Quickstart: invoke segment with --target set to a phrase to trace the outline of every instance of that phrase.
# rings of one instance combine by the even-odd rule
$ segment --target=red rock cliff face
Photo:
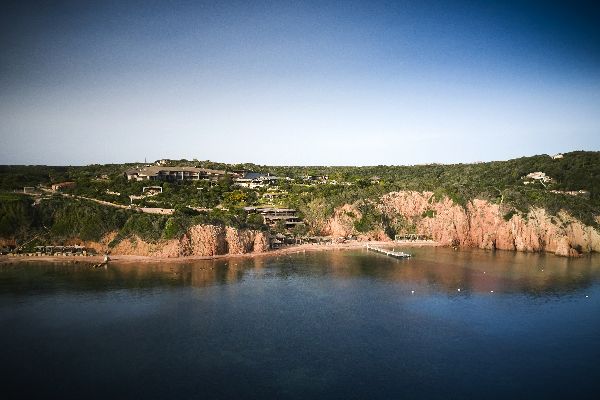
[[[268,239],[264,233],[259,231],[245,230],[241,230],[228,227],[226,229],[225,237],[227,244],[229,254],[241,254],[255,252],[261,252],[265,251],[269,248]]]
[[[335,209],[333,216],[324,222],[322,229],[317,232],[319,235],[332,236],[337,238],[352,235],[357,236],[358,240],[365,241],[372,240],[385,241],[389,241],[390,239],[385,233],[382,228],[372,231],[367,234],[363,234],[357,231],[354,226],[354,222],[362,218],[362,214],[358,208],[353,205],[346,204]]]
[[[15,240],[16,239],[8,238],[0,238],[0,247],[16,246],[17,244]]]
[[[382,197],[378,205],[381,212],[391,217],[399,214],[415,225],[417,233],[427,235],[444,245],[459,244],[466,247],[476,247],[484,249],[499,249],[537,252],[545,251],[565,256],[574,256],[581,252],[600,252],[600,236],[599,232],[564,213],[554,216],[548,215],[544,209],[533,209],[525,216],[513,215],[507,222],[503,217],[500,205],[476,199],[468,203],[466,209],[454,203],[447,197],[436,202],[431,192],[420,192],[404,191],[390,193]]]
[[[360,219],[362,216],[361,212],[353,205],[346,204],[340,207],[339,207],[334,210],[334,215],[325,222],[321,231],[317,233],[328,236],[343,237],[353,234],[357,234],[354,225],[355,220]]]
[[[211,256],[227,254],[241,254],[266,251],[269,247],[269,238],[264,232],[209,225],[194,225],[182,238],[169,240],[161,240],[155,243],[148,243],[138,237],[128,238],[117,244],[112,250],[112,254],[127,255],[136,255],[168,258],[186,256]]]
[[[136,236],[121,241],[109,251],[113,254],[120,255],[153,256],[151,257],[170,258],[187,255],[185,250],[188,247],[186,238],[169,240],[162,240],[155,243],[149,243]]]
[[[187,234],[189,241],[189,248],[186,255],[205,256],[211,256],[225,254],[228,252],[228,248],[226,239],[225,228],[221,226],[207,225],[197,225],[190,228]]]

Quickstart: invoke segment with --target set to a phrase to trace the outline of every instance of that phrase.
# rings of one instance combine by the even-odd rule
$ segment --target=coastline
[[[397,242],[379,241],[373,241],[363,242],[356,241],[354,242],[332,244],[311,244],[293,245],[279,249],[255,253],[231,254],[227,254],[208,256],[155,257],[151,256],[125,255],[109,254],[110,262],[121,263],[153,263],[160,262],[177,263],[204,260],[269,257],[304,252],[310,252],[334,250],[349,250],[365,248],[367,244],[377,246],[387,246],[434,247],[440,246],[439,242],[429,241],[401,241]],[[37,256],[30,256],[22,255],[18,256],[2,255],[0,258],[0,265],[7,264],[34,262],[66,263],[85,264],[98,264],[104,261],[104,255],[84,256],[51,256],[47,255]]]

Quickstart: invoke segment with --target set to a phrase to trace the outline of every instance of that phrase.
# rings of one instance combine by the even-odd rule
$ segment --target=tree
[[[287,230],[287,228],[285,220],[282,219],[282,220],[277,221],[274,228],[275,232],[284,234]]]

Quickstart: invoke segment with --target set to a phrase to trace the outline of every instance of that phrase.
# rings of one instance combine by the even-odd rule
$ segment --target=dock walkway
[[[381,248],[371,246],[367,244],[366,246],[367,250],[370,250],[396,258],[410,258],[412,254],[402,252],[402,251],[397,252],[397,251],[383,249]]]

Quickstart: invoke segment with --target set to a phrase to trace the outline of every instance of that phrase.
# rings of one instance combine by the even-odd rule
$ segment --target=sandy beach
[[[307,252],[341,250],[348,250],[364,248],[369,244],[370,246],[393,247],[412,247],[439,246],[439,243],[432,241],[400,241],[396,242],[378,241],[371,241],[367,242],[357,241],[352,242],[327,244],[313,244],[291,245],[283,248],[257,253],[233,254],[228,254],[209,256],[156,257],[149,256],[127,255],[109,254],[110,262],[121,263],[146,263],[167,262],[172,263],[187,262],[199,260],[268,257],[303,252]],[[7,264],[31,262],[49,262],[83,264],[98,264],[104,261],[104,255],[84,256],[52,256],[44,255],[40,256],[14,255],[2,255],[0,258],[0,264]]]

